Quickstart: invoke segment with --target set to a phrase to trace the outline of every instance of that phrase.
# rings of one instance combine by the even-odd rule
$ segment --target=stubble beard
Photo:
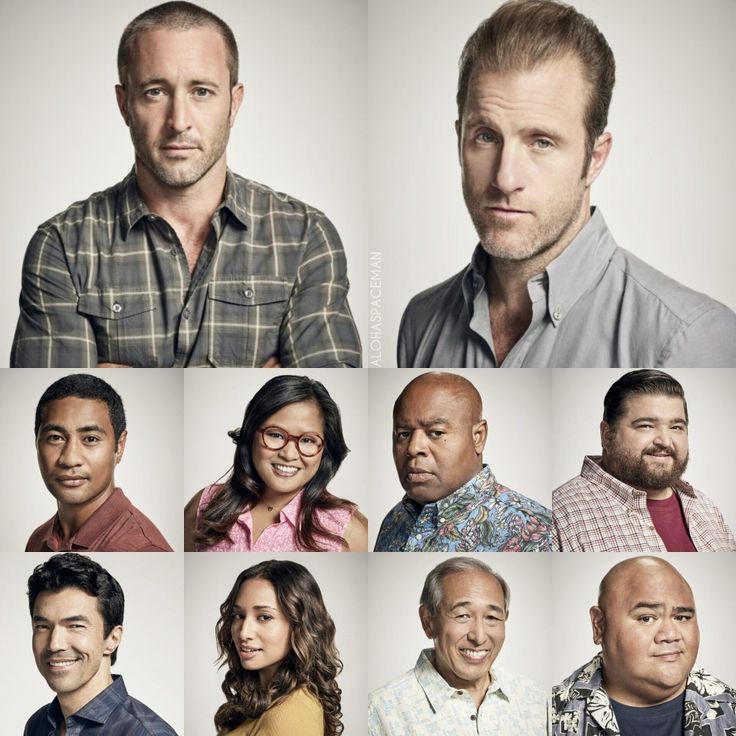
[[[646,454],[652,448],[647,448],[643,453],[639,454],[630,453],[614,445],[606,449],[603,456],[603,466],[606,472],[627,485],[647,491],[656,491],[672,486],[680,480],[686,469],[689,461],[689,452],[681,461],[675,453],[671,455],[673,461],[670,468],[647,465]]]
[[[586,189],[582,186],[578,192],[569,191],[567,197],[561,197],[547,204],[549,215],[541,220],[535,214],[525,215],[524,218],[534,218],[533,226],[525,228],[522,241],[517,236],[510,239],[502,237],[507,233],[511,233],[519,227],[519,223],[496,222],[489,224],[487,210],[487,206],[515,206],[502,200],[494,201],[476,199],[464,182],[463,193],[466,205],[484,251],[494,258],[512,261],[524,261],[541,256],[562,243],[566,247],[578,231],[571,232],[580,216]]]
[[[177,162],[167,163],[157,158],[134,125],[130,124],[130,133],[136,155],[138,159],[152,175],[163,185],[177,189],[183,189],[194,185],[204,177],[224,155],[229,138],[230,129],[227,118],[213,137],[209,146],[202,148],[202,141],[190,141],[184,136],[175,137],[155,142],[154,151],[167,144],[186,144],[197,145],[201,151],[201,155],[197,156],[195,160],[190,162]]]

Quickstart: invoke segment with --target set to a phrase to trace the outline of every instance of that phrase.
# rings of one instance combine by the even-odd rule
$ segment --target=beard
[[[175,136],[169,139],[158,141],[151,148],[146,142],[142,133],[131,122],[130,133],[137,157],[153,176],[165,186],[181,189],[191,186],[201,180],[224,155],[229,138],[230,128],[226,118],[205,146],[201,140],[191,140],[185,136]],[[155,155],[161,147],[168,144],[190,145],[199,147],[201,154],[191,161],[162,160]]]
[[[585,187],[573,187],[541,205],[544,211],[537,217],[538,209],[534,214],[524,215],[523,220],[529,219],[529,224],[509,222],[493,218],[487,208],[495,206],[516,207],[517,203],[505,201],[503,197],[494,200],[482,195],[478,199],[470,190],[469,183],[463,180],[463,194],[467,208],[479,237],[480,243],[486,253],[496,258],[513,261],[527,260],[543,254],[565,240],[567,245],[578,232],[571,232],[580,218],[585,192]]]
[[[646,491],[657,491],[673,485],[680,480],[687,467],[689,459],[689,452],[684,458],[680,459],[674,450],[665,450],[653,446],[647,447],[641,454],[631,453],[613,444],[604,451],[602,464],[605,471],[627,485]],[[654,454],[661,454],[666,451],[672,459],[672,464],[655,465],[647,463],[646,456]]]

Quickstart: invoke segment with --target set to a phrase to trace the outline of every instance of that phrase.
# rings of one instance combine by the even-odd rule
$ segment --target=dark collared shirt
[[[602,653],[599,653],[588,663],[552,689],[552,736],[620,736],[621,732],[603,682]],[[683,736],[718,736],[736,733],[736,690],[701,670],[689,672],[684,695]]]
[[[591,217],[569,246],[538,275],[528,281],[527,288],[532,304],[532,318],[528,329],[504,359],[502,367],[736,367],[736,315],[727,307],[674,281],[616,245],[599,209],[594,210]],[[403,367],[497,367],[489,317],[489,299],[486,287],[488,257],[479,244],[468,267],[446,281],[413,297],[403,314],[398,343],[398,366]]]
[[[97,734],[107,736],[177,736],[176,732],[152,710],[128,694],[121,676],[113,674],[113,683],[66,720],[66,736],[93,736]],[[31,716],[25,727],[24,736],[55,736],[60,733],[63,717],[57,697],[49,704],[44,706]]]
[[[553,530],[550,510],[537,502],[498,483],[488,466],[484,466],[481,472],[447,497],[422,506],[406,496],[387,514],[382,523],[374,551],[443,551],[447,552],[476,551],[550,551],[553,543]]]
[[[258,367],[275,354],[283,367],[322,367],[361,366],[360,343],[347,302],[348,284],[344,252],[338,234],[323,213],[299,201],[228,171],[224,199],[214,214],[208,238],[191,275],[183,247],[170,224],[147,209],[140,196],[134,171],[118,184],[74,205],[40,226],[29,245],[24,261],[20,313],[11,355],[11,367],[93,367],[100,361],[143,367],[223,366]]]
[[[25,552],[90,551],[121,551],[150,552],[173,551],[162,534],[150,520],[129,501],[120,488],[116,488],[113,493],[90,517],[69,540],[64,541],[58,514],[37,528],[31,535],[26,546]]]

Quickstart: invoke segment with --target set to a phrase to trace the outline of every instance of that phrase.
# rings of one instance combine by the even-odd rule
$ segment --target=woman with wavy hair
[[[228,666],[222,686],[226,701],[218,710],[214,719],[218,736],[336,736],[342,733],[340,691],[335,678],[343,668],[334,642],[335,626],[325,607],[319,586],[306,568],[296,562],[269,560],[250,567],[240,573],[227,598],[220,607],[220,617],[215,630],[221,666]]]
[[[327,489],[348,451],[343,435],[339,408],[321,383],[305,376],[281,375],[268,381],[253,397],[247,406],[241,427],[229,433],[237,446],[231,476],[222,484],[214,484],[196,493],[185,508],[185,551],[367,551],[367,522],[354,503],[332,495]]]

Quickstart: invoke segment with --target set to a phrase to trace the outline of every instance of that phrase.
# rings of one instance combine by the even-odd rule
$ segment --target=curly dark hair
[[[220,665],[228,668],[221,687],[227,701],[216,712],[214,721],[219,735],[239,727],[245,720],[258,718],[269,708],[299,688],[305,688],[322,704],[325,736],[337,736],[343,732],[341,705],[341,691],[335,679],[342,669],[342,663],[335,645],[335,625],[325,607],[320,588],[309,571],[302,565],[289,561],[268,560],[250,567],[240,573],[226,599],[220,607],[220,617],[215,628]],[[258,672],[245,670],[241,665],[236,646],[232,640],[233,608],[242,584],[251,578],[269,581],[274,588],[280,609],[289,621],[291,652],[282,662],[268,685],[261,686]]]
[[[320,408],[324,422],[325,443],[318,470],[312,479],[305,485],[296,538],[298,548],[307,551],[321,551],[318,536],[347,545],[344,539],[323,527],[315,517],[316,509],[356,508],[352,502],[332,495],[326,489],[349,451],[344,439],[339,408],[321,383],[306,376],[280,375],[265,383],[248,403],[240,430],[230,434],[237,443],[232,473],[199,517],[194,538],[197,545],[210,546],[225,538],[240,514],[257,504],[264,489],[264,484],[257,472],[253,458],[253,448],[258,429],[263,427],[271,416],[287,405],[311,400]]]

